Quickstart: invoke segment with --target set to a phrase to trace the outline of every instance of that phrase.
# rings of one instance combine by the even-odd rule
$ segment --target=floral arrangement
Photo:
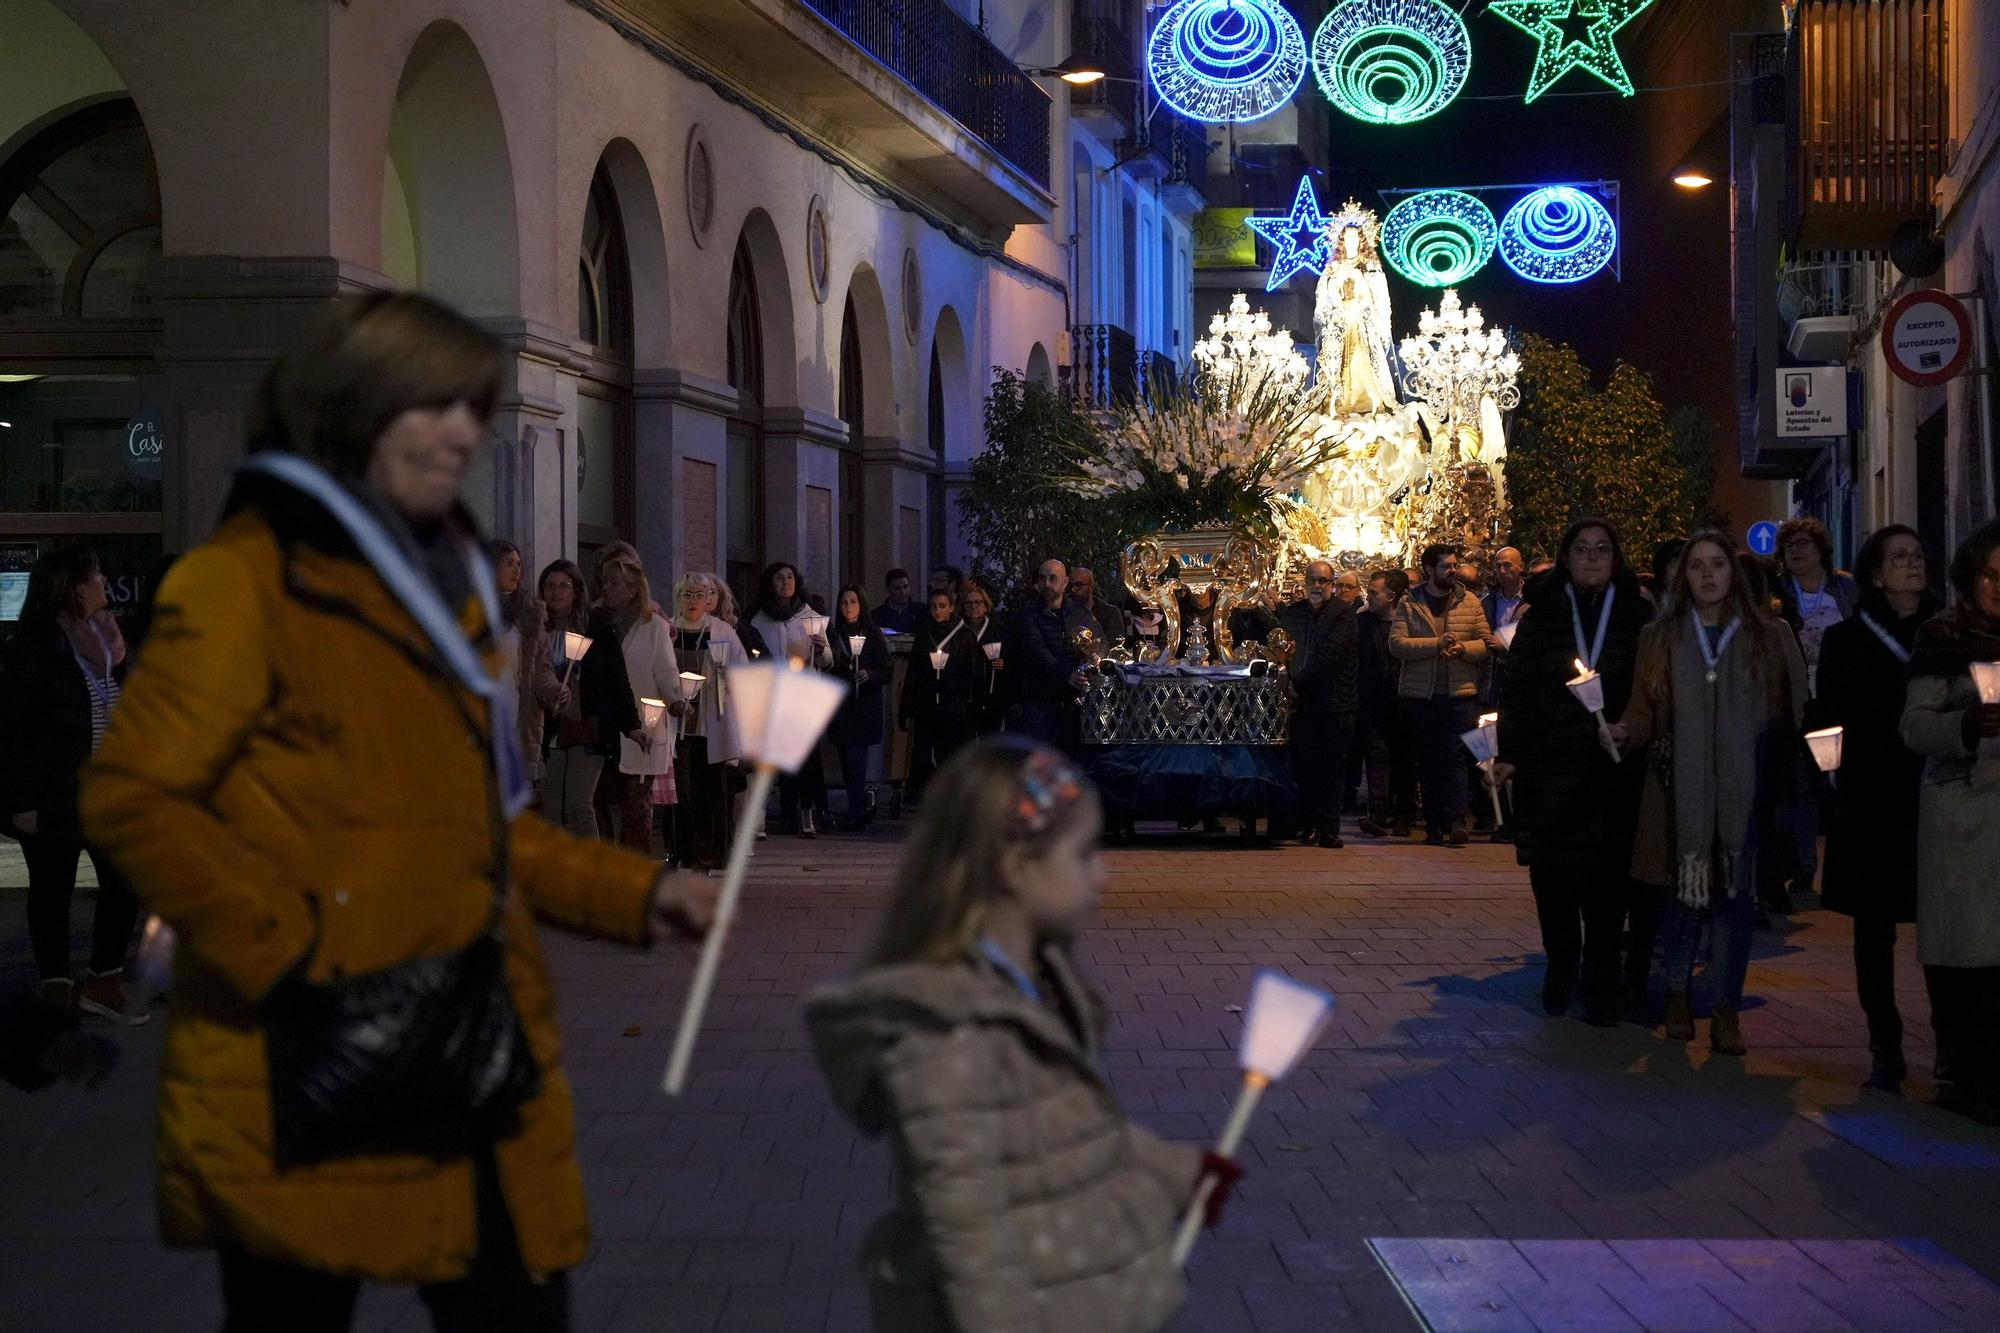
[[[1154,387],[1145,401],[1131,405],[1109,426],[1068,451],[1076,471],[1051,479],[1062,490],[1115,503],[1121,528],[1132,534],[1223,525],[1269,535],[1276,531],[1285,498],[1311,474],[1341,453],[1337,439],[1321,430],[1322,420],[1307,391],[1309,367],[1285,330],[1273,331],[1267,313],[1249,311],[1246,297],[1238,293],[1227,316],[1215,315],[1207,338],[1196,342],[1192,371],[1182,379]]]

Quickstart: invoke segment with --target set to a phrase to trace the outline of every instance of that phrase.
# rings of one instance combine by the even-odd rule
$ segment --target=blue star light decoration
[[[1319,88],[1336,107],[1354,119],[1377,124],[1406,124],[1426,118],[1445,108],[1464,87],[1471,60],[1470,38],[1460,16],[1438,0],[1347,0],[1329,13],[1315,33],[1311,50],[1313,72]]]
[[[1211,123],[1240,123],[1258,120],[1286,106],[1302,82],[1307,62],[1306,42],[1298,21],[1274,0],[1179,0],[1161,15],[1147,41],[1146,61],[1149,80],[1162,101],[1192,120]]]
[[[1524,100],[1530,104],[1571,69],[1583,69],[1628,97],[1635,91],[1614,43],[1614,35],[1653,0],[1491,0],[1488,11],[1538,39],[1539,47]],[[1581,39],[1571,34],[1579,22],[1584,26]]]
[[[1245,219],[1247,225],[1276,250],[1266,290],[1275,290],[1299,272],[1309,270],[1316,273],[1324,268],[1329,259],[1331,240],[1328,217],[1321,212],[1309,179],[1302,177],[1290,213],[1283,216],[1253,216]]]
[[[1407,196],[1390,210],[1382,223],[1379,248],[1384,259],[1404,277],[1422,286],[1443,287],[1456,286],[1480,270],[1490,260],[1498,240],[1498,229],[1490,209],[1476,197],[1458,190],[1429,190]]]
[[[1572,186],[1548,186],[1526,195],[1508,210],[1499,223],[1498,251],[1504,263],[1521,278],[1544,284],[1567,284],[1584,280],[1605,268],[1617,250],[1618,232],[1611,214],[1599,200]]]

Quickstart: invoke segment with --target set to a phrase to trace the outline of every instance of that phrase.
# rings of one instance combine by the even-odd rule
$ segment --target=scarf
[[[1748,891],[1751,867],[1747,851],[1756,801],[1759,751],[1771,718],[1770,692],[1751,667],[1761,642],[1753,624],[1745,623],[1722,651],[1713,685],[1706,680],[1708,667],[1695,635],[1704,632],[1697,617],[1687,616],[1682,623],[1668,622],[1661,627],[1667,652],[1671,708],[1675,859],[1679,900],[1691,907],[1709,906],[1715,869],[1719,859],[1722,889],[1729,898]]]
[[[84,622],[65,613],[58,615],[57,620],[73,652],[99,680],[108,678],[124,656],[123,638],[107,639],[95,618]],[[114,621],[111,627],[115,637],[117,633]]]
[[[1953,677],[1967,674],[1972,662],[2000,660],[2000,623],[1988,618],[1971,605],[1960,603],[1928,620],[1918,632],[1910,668],[1911,676],[1938,676]]]

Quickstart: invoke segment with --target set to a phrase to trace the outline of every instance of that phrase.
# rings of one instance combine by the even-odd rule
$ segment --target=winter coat
[[[916,627],[899,705],[899,719],[908,725],[925,724],[937,721],[962,722],[969,718],[974,692],[979,683],[979,668],[974,659],[984,656],[974,644],[973,633],[961,619],[942,625],[928,618]],[[934,668],[929,654],[941,650],[947,655],[943,671]]]
[[[968,621],[967,628],[977,654],[974,660],[976,678],[970,708],[970,718],[975,730],[983,734],[1000,730],[1011,691],[1013,672],[1007,665],[1006,626],[1000,617],[990,614],[984,623],[976,627]],[[989,644],[1001,645],[999,669],[984,651]]]
[[[879,745],[885,735],[885,695],[894,666],[884,635],[870,622],[864,621],[858,626],[852,622],[832,624],[828,634],[833,656],[831,671],[852,685],[855,679],[855,659],[845,640],[858,632],[866,637],[858,664],[870,677],[857,688],[851,688],[829,726],[826,738],[838,748]]]
[[[1366,609],[1356,613],[1357,637],[1357,698],[1360,709],[1373,713],[1392,706],[1397,696],[1398,674],[1395,660],[1388,651],[1388,618]]]
[[[92,713],[90,690],[64,630],[57,623],[22,626],[7,645],[4,666],[0,666],[0,794],[5,795],[0,825],[8,836],[19,836],[12,824],[15,813],[35,812],[38,836],[75,841],[81,836],[78,812],[79,772],[91,755]]]
[[[1615,762],[1600,743],[1595,719],[1574,697],[1565,683],[1576,675],[1576,620],[1571,617],[1567,571],[1559,580],[1549,580],[1537,601],[1520,616],[1498,703],[1499,759],[1515,766],[1514,799],[1517,859],[1523,864],[1611,875],[1594,887],[1610,893],[1624,879],[1631,854],[1646,756],[1636,751]],[[1652,614],[1635,578],[1618,580],[1596,668],[1604,684],[1606,720],[1614,724],[1623,717],[1632,691],[1640,637]],[[1586,642],[1595,641],[1601,599],[1579,594],[1580,618]]]
[[[271,1113],[260,1005],[280,980],[296,975],[320,984],[460,948],[486,931],[498,882],[512,882],[503,919],[507,981],[541,1073],[541,1091],[520,1108],[519,1125],[493,1142],[493,1156],[526,1268],[542,1275],[577,1265],[586,1255],[585,1198],[573,1151],[572,1096],[534,918],[640,944],[658,865],[632,852],[573,838],[530,813],[506,821],[490,755],[490,708],[452,673],[413,619],[315,502],[279,483],[244,481],[219,533],[175,564],[160,593],[155,631],[82,785],[84,829],[178,934],[159,1103],[157,1199],[166,1240],[173,1245],[224,1246],[321,1271],[413,1284],[463,1277],[477,1244],[473,1160],[403,1152],[347,1157],[279,1172],[271,1160]],[[473,596],[458,617],[491,671],[505,671],[505,657]]]
[[[1496,587],[1488,590],[1480,598],[1481,609],[1491,632],[1497,633],[1506,622],[1518,620],[1528,612],[1529,604],[1525,599],[1526,583],[1508,608],[1502,606],[1503,593]],[[1489,645],[1486,663],[1481,675],[1478,696],[1482,701],[1497,703],[1504,691],[1504,679],[1511,652],[1507,647],[1496,648]],[[1631,596],[1643,602],[1643,597],[1635,583]]]
[[[781,661],[802,661],[823,670],[832,664],[830,648],[815,648],[811,642],[807,621],[826,632],[832,623],[802,599],[794,602],[789,611],[768,608],[758,610],[749,621],[765,644],[769,654]]]
[[[1830,627],[1822,640],[1816,697],[1807,707],[1807,728],[1843,727],[1843,762],[1833,788],[1834,818],[1828,823],[1821,889],[1824,907],[1850,916],[1863,915],[1906,923],[1916,920],[1919,804],[1925,759],[1905,745],[1900,732],[1908,675],[1906,664],[1881,643],[1867,623],[1857,617]],[[1885,604],[1876,604],[1867,613],[1907,651],[1912,648],[1920,626],[1935,612],[1935,604],[1926,604],[1916,615],[1898,620]]]
[[[2000,967],[2000,828],[2000,742],[1967,735],[1971,716],[1980,701],[1964,660],[2000,660],[2000,632],[1981,633],[1967,607],[1959,606],[1934,618],[1920,630],[1899,731],[1905,743],[1926,759],[1919,800],[1917,950],[1924,965],[1960,968]]]
[[[1030,1000],[987,962],[911,963],[879,968],[808,998],[806,1023],[836,1103],[869,1138],[889,1136],[897,1166],[892,1210],[872,1227],[862,1247],[879,1330],[983,1332],[991,1330],[1108,1333],[1161,1328],[1181,1304],[1183,1284],[1169,1253],[1178,1213],[1191,1196],[1202,1157],[1197,1149],[1162,1141],[1125,1118],[1101,1072],[1098,1036],[1103,1016],[1059,950],[1049,948],[1042,976],[1072,1020]]]
[[[562,714],[551,710],[544,723],[543,754],[562,746],[560,718],[565,715],[595,721],[596,738],[582,746],[589,753],[609,758],[618,754],[622,736],[639,728],[640,719],[628,675],[621,641],[609,614],[601,608],[591,608],[583,632],[592,642],[582,659],[566,668],[572,699]],[[548,660],[548,648],[544,647],[544,660]]]
[[[706,737],[706,763],[714,764],[736,759],[741,752],[728,708],[726,668],[750,663],[744,643],[730,625],[711,614],[695,632],[682,627],[677,619],[672,622],[676,637],[676,655],[681,671],[704,675],[704,683],[690,713],[683,719],[683,736]],[[717,663],[718,649],[726,661]]]
[[[1321,715],[1353,713],[1358,706],[1359,629],[1353,605],[1330,596],[1317,610],[1307,601],[1295,605],[1294,614],[1303,631],[1288,667],[1300,711]]]
[[[1018,646],[1019,651],[1006,654],[1011,669],[1018,672],[1014,680],[1018,699],[1027,704],[1071,703],[1076,695],[1069,682],[1081,665],[1069,639],[1080,629],[1087,628],[1095,634],[1098,630],[1096,623],[1079,605],[1066,601],[1055,611],[1038,602],[1023,607],[1016,620],[1015,636],[1009,647]]]
[[[670,705],[679,698],[679,671],[670,616],[657,610],[648,618],[637,620],[621,638],[621,647],[635,708],[641,698],[651,698]],[[628,737],[621,737],[620,772],[638,775],[658,775],[673,770],[675,720],[669,715],[652,731],[650,749],[644,749]]]
[[[1471,698],[1476,694],[1480,667],[1488,652],[1483,638],[1488,627],[1478,599],[1462,587],[1452,588],[1442,619],[1432,613],[1420,587],[1413,589],[1398,602],[1390,619],[1389,652],[1401,665],[1398,688],[1400,697],[1408,699]],[[1454,660],[1439,655],[1438,641],[1446,631],[1456,636],[1464,651]]]
[[[525,760],[537,776],[540,771],[547,711],[555,709],[560,685],[553,665],[547,655],[546,607],[539,599],[529,598],[522,605],[515,623],[518,636],[516,646],[519,687],[517,722]]]

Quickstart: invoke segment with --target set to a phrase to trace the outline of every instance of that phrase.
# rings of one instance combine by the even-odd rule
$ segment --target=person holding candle
[[[599,598],[616,627],[635,706],[647,698],[659,700],[667,712],[676,718],[683,709],[679,696],[679,666],[674,650],[674,634],[666,614],[655,603],[637,550],[628,543],[616,540],[600,553],[596,573]],[[658,727],[642,728],[645,742],[622,738],[618,767],[599,788],[610,788],[618,814],[618,837],[623,845],[651,854],[653,833],[656,779],[673,773],[673,729],[663,721]]]
[[[722,865],[729,845],[730,828],[726,765],[738,755],[734,732],[727,720],[726,666],[744,664],[750,659],[735,629],[715,612],[722,598],[722,584],[712,573],[697,571],[684,574],[675,586],[675,651],[683,677],[692,674],[702,678],[692,700],[682,691],[685,710],[680,722],[675,775],[677,800],[674,810],[674,857],[681,866],[711,872]]]
[[[832,667],[833,659],[827,632],[828,619],[814,607],[796,567],[782,560],[767,566],[760,577],[758,598],[748,619],[775,658],[823,670]],[[780,830],[809,839],[818,836],[813,814],[824,801],[824,777],[816,759],[808,761],[798,774],[783,774],[778,778]]]
[[[1005,687],[1010,681],[1006,674],[1004,624],[995,614],[995,600],[991,589],[981,580],[974,578],[966,581],[960,595],[960,613],[979,655],[975,660],[976,678],[969,716],[974,735],[996,734],[1003,728],[1009,690]]]
[[[1076,766],[1051,748],[1016,738],[994,738],[963,750],[941,771],[905,848],[867,965],[851,982],[814,992],[804,1009],[807,1029],[837,1106],[870,1138],[889,1137],[897,1164],[892,1210],[871,1228],[863,1245],[875,1326],[879,1330],[1160,1329],[1173,1319],[1182,1301],[1182,1281],[1170,1249],[1180,1215],[1211,1172],[1226,1186],[1238,1173],[1233,1162],[1154,1137],[1120,1112],[1101,1067],[1102,1005],[1076,971],[1074,943],[1096,908],[1104,883],[1100,800]],[[1208,1215],[1212,1223],[1225,1188],[1215,1190]]]
[[[885,638],[865,608],[865,592],[857,583],[839,589],[829,638],[833,656],[831,672],[847,681],[851,687],[828,728],[827,736],[839,756],[848,805],[839,827],[842,832],[858,832],[874,818],[867,797],[870,752],[883,741],[885,728],[884,698],[894,665]]]
[[[1903,742],[1925,759],[1919,800],[1917,944],[1932,995],[1939,1035],[1940,1082],[1950,1084],[1940,1101],[1987,1124],[2000,1124],[2000,893],[1996,893],[1996,867],[2000,867],[2000,701],[1982,691],[1973,673],[1991,676],[2000,656],[2000,521],[1990,521],[1974,531],[1955,553],[1948,573],[1957,601],[1917,631],[1900,731]]]
[[[418,1284],[437,1327],[544,1331],[568,1327],[566,1271],[586,1258],[589,1241],[560,1036],[535,919],[638,945],[662,931],[700,934],[713,911],[711,889],[626,850],[576,838],[525,812],[531,798],[510,715],[516,689],[499,631],[498,596],[458,490],[488,439],[506,353],[479,325],[420,295],[377,293],[333,305],[267,375],[253,407],[250,443],[215,536],[180,559],[160,590],[156,627],[82,785],[83,827],[177,936],[158,1120],[159,1216],[170,1245],[218,1249],[228,1329],[346,1329],[363,1280]]]
[[[1817,673],[1825,634],[1856,613],[1864,585],[1854,576],[1833,567],[1833,542],[1825,524],[1810,515],[1791,518],[1779,526],[1778,549],[1785,573],[1776,590],[1798,639],[1807,666],[1809,687],[1817,691]]]
[[[1818,693],[1806,712],[1810,729],[1842,728],[1843,763],[1834,781],[1821,887],[1823,906],[1853,918],[1853,954],[1858,997],[1867,1021],[1872,1059],[1869,1084],[1893,1092],[1908,1075],[1903,1050],[1904,1027],[1895,998],[1896,926],[1916,921],[1919,796],[1924,760],[1903,744],[1900,734],[1909,664],[1920,627],[1940,609],[1930,590],[1924,546],[1916,531],[1899,523],[1875,531],[1861,547],[1854,577],[1863,590],[1854,616],[1827,627],[1819,650]]]
[[[1422,552],[1423,582],[1400,600],[1390,625],[1389,652],[1400,663],[1399,696],[1410,704],[1418,749],[1428,844],[1463,847],[1470,841],[1463,824],[1468,816],[1467,768],[1459,735],[1475,725],[1479,668],[1486,658],[1488,625],[1478,599],[1459,583],[1457,550],[1436,543]]]
[[[1711,1022],[1711,1046],[1721,1054],[1745,1054],[1739,1014],[1754,925],[1758,861],[1770,834],[1774,793],[1785,791],[1802,747],[1799,726],[1806,700],[1806,673],[1795,638],[1752,590],[1740,571],[1734,539],[1713,529],[1692,535],[1679,557],[1663,613],[1642,635],[1632,698],[1614,735],[1628,750],[1652,744],[1634,853],[1633,875],[1669,890],[1665,928],[1669,1001],[1665,1030],[1672,1040],[1693,1039],[1692,974],[1702,925],[1712,921],[1716,995]]]
[[[1649,893],[1633,891],[1630,870],[1642,772],[1638,761],[1620,762],[1601,742],[1598,719],[1573,696],[1570,683],[1580,669],[1596,673],[1603,690],[1603,716],[1613,723],[1623,714],[1631,694],[1641,632],[1652,618],[1613,526],[1601,518],[1582,518],[1569,525],[1559,542],[1555,567],[1537,582],[1536,601],[1519,621],[1498,706],[1499,756],[1490,776],[1496,785],[1514,781],[1516,858],[1528,867],[1547,961],[1541,1001],[1551,1016],[1567,1012],[1581,966],[1585,1020],[1608,1027],[1617,1022],[1621,976],[1642,1002],[1653,936]],[[1631,955],[1621,956],[1628,912],[1634,925]]]
[[[557,699],[545,722],[542,806],[545,817],[580,837],[597,837],[596,790],[606,762],[617,755],[621,738],[636,741],[645,736],[615,627],[607,610],[586,604],[583,574],[572,561],[558,559],[544,569],[537,584],[546,613],[547,656],[560,684]],[[590,641],[581,660],[572,660],[573,634]]]
[[[516,544],[503,538],[488,542],[488,557],[493,565],[503,622],[514,635],[519,684],[517,723],[530,776],[539,783],[542,776],[542,746],[546,717],[558,704],[561,686],[549,654],[546,608],[525,585],[523,555]]]
[[[928,595],[928,615],[913,630],[913,643],[899,703],[898,723],[911,734],[910,762],[904,789],[904,809],[920,807],[929,779],[971,736],[970,712],[978,678],[978,652],[949,592],[937,589]]]

